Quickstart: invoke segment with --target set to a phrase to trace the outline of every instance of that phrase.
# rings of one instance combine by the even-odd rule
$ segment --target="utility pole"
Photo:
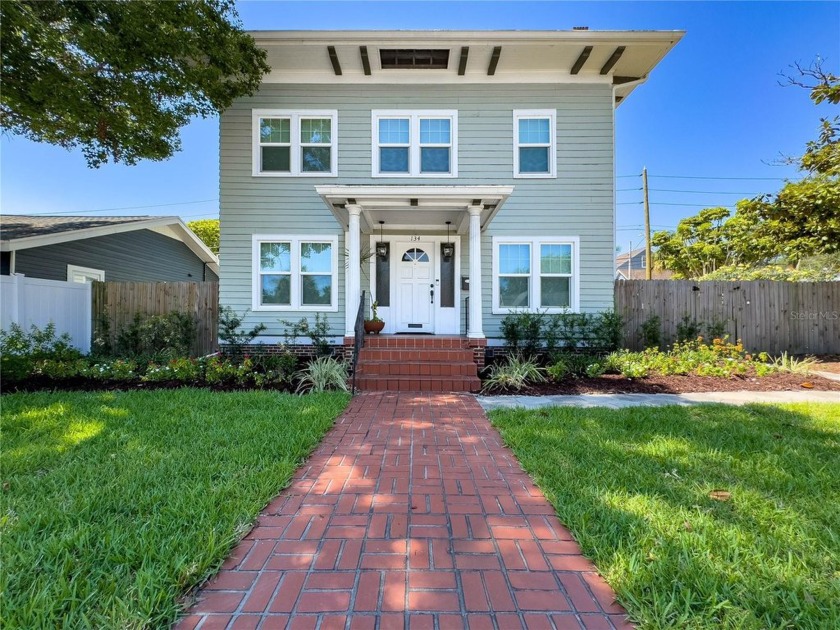
[[[645,277],[648,281],[652,279],[652,250],[651,243],[650,214],[648,188],[648,179],[646,166],[642,173],[643,183],[644,205],[645,242]]]

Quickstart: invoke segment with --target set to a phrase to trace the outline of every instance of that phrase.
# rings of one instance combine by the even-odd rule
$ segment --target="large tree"
[[[787,160],[797,164],[805,176],[800,181],[788,182],[777,192],[738,202],[734,216],[722,208],[704,209],[695,216],[682,220],[674,232],[657,232],[653,237],[653,244],[657,246],[659,263],[675,272],[676,277],[697,278],[713,273],[722,277],[745,275],[755,276],[754,269],[783,261],[783,266],[798,267],[802,261],[812,257],[827,256],[833,261],[840,250],[840,118],[821,118],[821,128],[817,139],[808,142],[802,156]],[[787,84],[809,88],[814,104],[840,104],[840,78],[824,70],[819,60],[807,68],[795,66],[799,76],[788,78]]]
[[[134,165],[139,159],[164,160],[180,149],[179,129],[192,118],[213,116],[227,107],[238,97],[254,93],[268,69],[264,52],[243,32],[232,0],[131,0],[39,1],[3,0],[0,4],[0,30],[2,65],[2,89],[0,93],[0,126],[15,134],[68,148],[80,147],[89,166],[96,167],[110,161]]]

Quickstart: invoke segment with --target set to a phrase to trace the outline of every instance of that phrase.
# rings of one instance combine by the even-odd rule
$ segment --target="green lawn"
[[[840,628],[840,404],[800,404],[785,406],[713,406],[637,408],[623,410],[556,408],[533,411],[501,410],[489,414],[503,436],[611,585],[634,619],[647,628]],[[708,496],[713,489],[731,492],[730,501],[716,501]]]
[[[348,395],[323,394],[300,397],[267,392],[214,393],[206,390],[183,389],[155,392],[18,394],[2,396],[2,484],[0,520],[0,626],[7,628],[54,628],[63,627],[128,628],[163,627],[177,618],[179,597],[217,568],[238,539],[246,533],[262,506],[280,490],[346,405]]]

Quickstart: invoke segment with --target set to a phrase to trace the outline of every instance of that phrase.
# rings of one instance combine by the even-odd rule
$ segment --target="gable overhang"
[[[423,185],[407,186],[380,185],[366,186],[339,185],[335,186],[315,186],[316,191],[343,228],[347,231],[349,223],[348,205],[361,208],[360,219],[361,232],[370,234],[378,230],[382,221],[383,229],[390,231],[410,230],[440,233],[446,230],[448,220],[454,233],[465,234],[469,231],[469,207],[480,207],[481,230],[485,229],[514,190],[514,186],[427,186]]]
[[[684,35],[682,31],[382,31],[249,31],[258,45],[266,50],[271,71],[263,78],[264,83],[395,84],[452,84],[475,83],[511,84],[538,83],[566,84],[585,83],[611,85],[615,90],[615,105],[621,103],[647,76]],[[382,67],[383,51],[411,52],[448,51],[447,67]]]
[[[219,259],[186,225],[179,217],[170,216],[76,230],[71,230],[16,239],[8,239],[0,240],[0,251],[18,251],[97,237],[146,229],[181,241],[218,276],[219,272]]]

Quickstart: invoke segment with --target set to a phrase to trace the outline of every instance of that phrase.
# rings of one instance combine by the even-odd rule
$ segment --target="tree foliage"
[[[672,270],[677,278],[701,278],[713,273],[715,278],[778,277],[787,275],[778,270],[787,267],[799,267],[802,261],[825,255],[840,254],[840,118],[821,118],[821,129],[817,138],[807,143],[805,153],[794,161],[805,175],[800,181],[786,183],[779,192],[739,201],[734,214],[724,208],[709,208],[681,221],[674,232],[662,231],[654,234],[652,241],[657,248],[658,261],[666,268]],[[807,68],[794,66],[801,76],[788,78],[788,84],[807,87],[815,104],[840,104],[840,77],[825,71],[819,60]],[[792,278],[810,279],[830,275],[833,267],[807,273],[787,274]],[[760,272],[750,271],[774,264],[776,268]]]
[[[80,147],[89,166],[97,167],[110,161],[134,165],[140,159],[164,160],[180,149],[179,129],[192,118],[213,116],[228,107],[236,98],[254,93],[268,69],[264,52],[243,32],[232,0],[48,1],[21,0],[0,2],[0,37],[2,41],[2,93],[0,97],[0,124],[6,130],[39,142],[46,142],[67,148]]]
[[[218,219],[195,220],[187,223],[187,227],[195,233],[202,242],[215,254],[219,255],[220,239],[220,223]]]

